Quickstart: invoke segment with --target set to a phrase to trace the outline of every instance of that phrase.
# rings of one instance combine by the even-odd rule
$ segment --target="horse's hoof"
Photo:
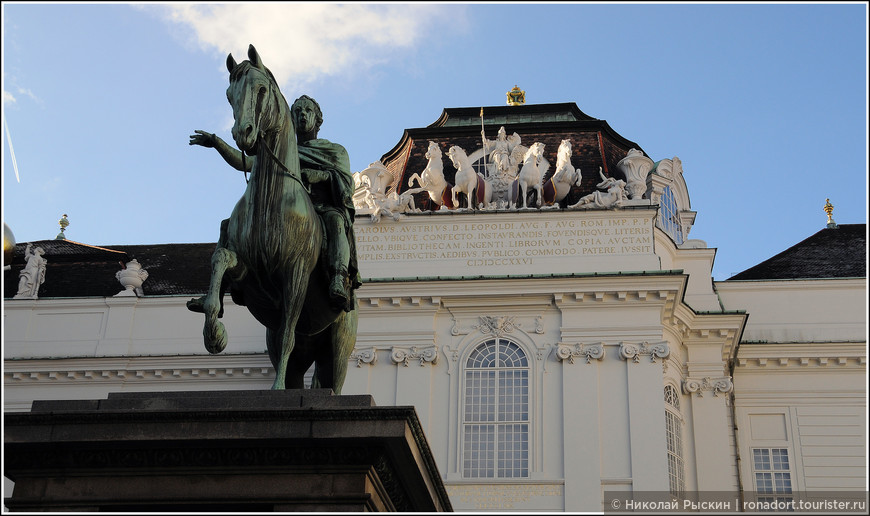
[[[228,339],[224,325],[220,322],[216,322],[211,325],[207,324],[203,331],[205,347],[210,354],[217,354],[221,352],[226,348]]]
[[[203,298],[194,298],[189,300],[186,304],[187,307],[190,311],[200,313],[204,313]]]

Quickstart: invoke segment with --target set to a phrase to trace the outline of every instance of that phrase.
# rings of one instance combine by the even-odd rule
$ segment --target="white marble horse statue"
[[[522,166],[512,189],[514,199],[518,208],[521,199],[523,208],[528,208],[528,189],[533,188],[536,193],[536,206],[540,208],[542,201],[542,179],[550,165],[543,157],[544,144],[540,142],[534,142],[524,156]]]
[[[478,173],[474,169],[466,153],[461,147],[455,146],[451,146],[448,151],[448,155],[457,171],[454,178],[455,185],[452,190],[452,201],[454,207],[459,207],[457,194],[464,193],[468,201],[468,207],[469,209],[486,207],[491,201],[492,197],[492,189],[490,184]]]
[[[439,206],[450,202],[450,196],[446,195],[452,185],[444,179],[443,168],[442,153],[437,143],[430,141],[425,157],[428,159],[428,164],[421,174],[414,173],[409,177],[408,186],[411,187],[416,179],[421,187],[428,192],[429,198]],[[446,206],[451,209],[454,206]]]
[[[543,186],[543,192],[544,201],[547,205],[551,205],[561,202],[568,194],[573,186],[581,186],[582,175],[580,168],[574,168],[571,162],[571,156],[572,148],[570,140],[562,140],[557,152],[557,157],[556,170],[554,174]]]

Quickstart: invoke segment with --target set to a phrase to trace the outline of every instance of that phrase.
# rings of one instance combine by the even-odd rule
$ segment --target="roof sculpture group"
[[[398,221],[407,213],[420,212],[414,196],[424,191],[439,210],[508,210],[567,209],[612,209],[622,207],[628,200],[642,200],[647,188],[647,176],[656,164],[639,150],[631,149],[617,165],[626,179],[605,176],[600,166],[598,172],[602,181],[597,184],[598,190],[582,197],[575,203],[568,205],[564,202],[573,187],[581,185],[582,171],[571,164],[572,147],[570,140],[562,140],[557,151],[557,160],[554,173],[544,182],[551,165],[544,155],[544,144],[538,141],[526,147],[517,133],[508,136],[502,125],[495,140],[486,139],[483,133],[482,147],[469,154],[456,144],[448,147],[446,154],[456,171],[453,185],[445,179],[443,161],[445,157],[438,143],[430,141],[425,156],[428,161],[424,169],[409,176],[407,189],[399,194],[396,187],[391,190],[395,177],[382,162],[376,161],[367,168],[353,175],[355,187],[353,201],[358,214],[369,214],[373,222],[379,222],[384,215]],[[484,166],[475,168],[470,157],[480,157]]]

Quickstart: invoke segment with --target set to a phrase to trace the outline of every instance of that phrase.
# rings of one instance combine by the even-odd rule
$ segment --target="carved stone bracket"
[[[631,359],[638,364],[640,355],[649,355],[651,362],[655,363],[655,357],[666,358],[669,354],[669,348],[666,341],[650,344],[646,341],[639,344],[625,343],[620,343],[619,354],[621,358],[627,360]]]
[[[720,393],[726,393],[733,390],[733,384],[730,376],[724,376],[722,377],[686,378],[683,383],[683,391],[687,394],[696,393],[698,397],[703,397],[702,391],[712,391],[715,398]]]
[[[519,324],[514,322],[514,317],[504,316],[500,316],[496,317],[492,316],[479,316],[480,324],[472,326],[484,334],[490,334],[497,337],[507,333],[512,333],[516,328],[522,326]]]
[[[601,343],[588,345],[580,344],[569,344],[557,343],[556,348],[556,356],[561,362],[566,360],[573,365],[575,357],[584,357],[587,364],[593,359],[601,361],[605,355],[605,346]]]
[[[543,316],[539,316],[541,315],[535,317],[535,330],[534,330],[536,334],[544,334],[545,330],[542,324]]]
[[[410,360],[420,360],[420,366],[424,366],[427,362],[433,364],[437,362],[438,353],[435,345],[423,347],[414,346],[406,347],[393,346],[391,353],[391,360],[397,364],[402,364],[408,368]]]
[[[370,348],[354,349],[349,358],[349,360],[356,360],[356,367],[360,367],[364,363],[371,365],[374,365],[377,361],[377,353],[375,347],[368,347]]]

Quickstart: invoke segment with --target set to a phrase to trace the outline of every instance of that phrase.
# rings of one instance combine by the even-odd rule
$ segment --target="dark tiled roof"
[[[149,275],[142,287],[146,296],[183,295],[201,295],[207,291],[210,273],[210,259],[216,243],[133,245],[123,245],[99,247],[66,240],[44,240],[30,243],[35,247],[41,247],[46,253],[42,256],[47,260],[45,282],[41,285],[38,294],[39,298],[110,297],[122,291],[123,287],[114,275],[128,262],[135,258]],[[19,273],[25,265],[24,255],[27,243],[20,243],[15,246],[10,270],[4,272],[4,298],[11,298],[17,293]]]
[[[835,228],[826,228],[771,258],[731,277],[727,280],[817,279],[822,278],[855,278],[866,277],[866,224],[842,224]]]

